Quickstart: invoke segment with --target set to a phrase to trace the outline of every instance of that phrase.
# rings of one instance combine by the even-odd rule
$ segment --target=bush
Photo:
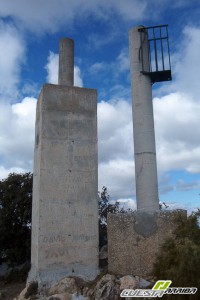
[[[24,261],[30,260],[31,232],[31,217],[32,195],[32,179],[33,177],[31,173],[20,174],[12,173],[5,179],[0,181],[0,259],[6,261],[12,265],[16,265],[26,262]]]
[[[154,266],[154,275],[159,279],[172,280],[172,287],[196,287],[200,290],[200,230],[198,222],[198,219],[200,215],[200,209],[196,213],[192,213],[187,219],[181,213],[177,212],[175,215],[175,219],[177,226],[174,232],[175,239],[171,238],[166,241],[162,246],[157,258],[156,262]],[[176,299],[199,299],[199,297],[196,293],[195,295],[175,295]],[[173,296],[164,296],[168,299]]]
[[[129,207],[126,211],[124,208],[120,208],[119,203],[120,202],[111,203],[109,202],[110,196],[109,196],[107,188],[104,186],[103,185],[102,191],[98,193],[99,201],[99,246],[100,248],[105,245],[107,244],[107,222],[108,214],[111,213],[123,213],[132,212],[134,211],[130,208]]]
[[[101,248],[102,246],[107,244],[107,221],[108,213],[115,213],[119,212],[119,203],[117,202],[114,204],[109,203],[109,199],[110,197],[108,193],[107,188],[104,186],[102,189],[102,191],[98,193],[99,199],[99,247]]]

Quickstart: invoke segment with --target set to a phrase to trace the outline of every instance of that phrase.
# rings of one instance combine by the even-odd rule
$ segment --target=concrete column
[[[98,266],[99,260],[98,204],[98,160],[97,137],[97,90],[73,87],[73,41],[69,39],[62,39],[60,46],[60,56],[59,85],[51,84],[45,84],[42,89],[37,104],[34,161],[33,195],[32,218],[31,266],[27,282],[37,281],[40,289],[47,287],[67,276],[79,276],[88,280],[95,278],[99,272]]]
[[[59,85],[74,86],[74,42],[72,39],[66,38],[64,38],[60,40],[59,57],[59,74],[58,83]]]
[[[142,56],[140,44],[140,33],[138,29],[144,26],[140,26],[130,30],[129,34],[130,56],[131,75],[132,97],[133,120],[134,142],[135,168],[136,191],[137,207],[138,211],[144,211],[151,212],[159,209],[157,174],[156,155],[154,125],[152,99],[152,86],[150,77],[141,73],[142,69],[142,63],[141,56]],[[144,70],[148,71],[148,36],[145,30],[142,34]]]

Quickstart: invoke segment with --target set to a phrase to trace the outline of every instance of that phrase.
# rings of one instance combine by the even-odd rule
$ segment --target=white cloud
[[[154,113],[157,148],[157,155],[159,171],[165,172],[175,170],[185,170],[194,173],[200,172],[200,167],[197,162],[200,156],[200,147],[199,143],[200,129],[199,123],[200,105],[186,95],[177,92],[163,97],[154,99]]]
[[[83,87],[83,81],[81,75],[81,71],[79,67],[77,66],[75,66],[74,69],[74,85],[79,87]]]
[[[1,143],[0,152],[0,178],[9,170],[32,170],[34,139],[35,118],[36,98],[27,98],[22,99],[24,100],[20,103],[12,104],[13,105],[2,103],[0,105],[0,145]]]
[[[25,169],[16,167],[8,168],[7,169],[3,166],[0,165],[0,180],[4,179],[11,173],[15,173],[19,174],[21,173],[25,173],[26,171]]]
[[[117,200],[120,198],[127,198],[131,197],[135,194],[134,171],[134,160],[116,159],[115,160],[111,160],[107,163],[103,163],[99,162],[99,191],[105,185],[108,189],[109,193],[113,199]]]
[[[181,47],[182,51],[179,51],[175,56],[174,63],[175,61],[175,74],[176,78],[173,84],[174,88],[178,89],[183,93],[188,94],[192,96],[193,100],[200,102],[199,90],[200,58],[200,27],[186,27],[183,32],[183,39],[181,45],[178,47]]]
[[[50,50],[47,60],[48,61],[45,67],[45,68],[47,72],[47,82],[50,83],[54,84],[58,84],[58,62],[59,58],[58,54],[56,54],[51,51]]]
[[[200,155],[200,147],[199,143],[200,129],[199,123],[200,107],[198,103],[186,95],[176,92],[163,97],[154,99],[154,112],[157,153],[157,157],[160,187],[161,194],[174,190],[174,186],[171,182],[170,177],[163,181],[163,175],[166,179],[166,172],[183,170],[192,173],[200,173],[200,168],[198,163]],[[107,102],[101,101],[98,106],[99,147],[99,188],[105,185],[111,191],[110,194],[114,197],[131,197],[134,193],[134,171],[133,148],[131,104],[121,99],[120,100]]]
[[[134,210],[132,211],[136,210],[137,206],[136,208],[136,200],[132,198],[121,198],[116,201],[119,203],[119,207],[126,210],[129,209]]]
[[[21,65],[25,60],[25,47],[24,42],[21,36],[17,30],[12,26],[4,23],[0,20],[0,79],[1,77],[0,84],[0,100],[8,101],[8,99],[14,101],[16,96],[18,92],[17,90],[17,86],[20,80],[20,69]]]
[[[8,0],[1,0],[0,13],[0,17],[11,17],[18,23],[31,30],[40,34],[46,31],[56,32],[61,26],[72,24],[75,19],[85,19],[89,16],[92,15],[99,19],[108,21],[114,12],[124,20],[138,20],[145,16],[145,11],[146,5],[145,1],[133,0],[126,0],[120,1],[110,0],[109,2],[105,0],[88,0],[83,3],[82,0],[52,0],[47,2],[42,0],[33,1],[21,0],[16,1]]]
[[[117,58],[117,65],[119,69],[120,72],[127,72],[127,70],[129,74],[130,66],[130,61],[129,52],[127,48],[124,49],[122,49],[118,57]]]
[[[104,186],[108,187],[108,190],[112,198],[116,200],[124,197],[128,198],[133,197],[135,192],[134,175],[133,143],[132,120],[132,115],[131,104],[122,99],[108,102],[101,101],[98,105],[98,132],[99,164],[99,191]]]
[[[51,50],[47,59],[47,63],[45,67],[45,68],[47,72],[47,82],[50,83],[54,84],[58,84],[58,67],[59,55],[54,53]],[[83,81],[81,77],[81,71],[79,67],[78,66],[74,66],[74,86],[82,87],[83,85]]]
[[[102,62],[96,62],[92,64],[89,68],[89,72],[96,75],[97,74],[101,76],[101,74],[105,74],[104,75],[108,74],[108,70],[112,72],[112,77],[118,77],[118,75],[127,72],[129,75],[130,65],[130,61],[128,48],[123,48],[125,49],[122,49],[117,57],[112,61],[108,63],[104,61]]]

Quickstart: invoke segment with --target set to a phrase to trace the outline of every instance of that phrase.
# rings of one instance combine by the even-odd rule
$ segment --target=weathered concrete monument
[[[166,81],[171,80],[171,71],[169,51],[168,32],[167,25],[150,27],[139,26],[130,30],[129,34],[130,56],[131,78],[134,140],[135,171],[137,212],[129,214],[110,215],[108,219],[108,269],[115,274],[129,274],[143,276],[151,274],[157,251],[166,238],[171,236],[174,228],[174,216],[169,212],[159,212],[159,205],[156,155],[153,112],[152,97],[152,84],[159,81]]]
[[[97,158],[97,90],[74,87],[74,43],[72,39],[65,38],[60,41],[59,66],[59,84],[45,84],[42,89],[37,104],[35,139],[33,194],[32,223],[31,268],[28,281],[37,281],[41,287],[57,281],[66,276],[80,276],[90,279],[95,277],[98,273],[98,226],[97,173],[98,169]]]

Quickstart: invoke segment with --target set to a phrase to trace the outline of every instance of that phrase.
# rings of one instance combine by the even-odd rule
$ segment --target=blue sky
[[[128,40],[128,32],[130,28],[142,24],[146,26],[168,24],[169,28],[173,81],[169,83],[161,83],[153,85],[153,99],[155,125],[160,201],[164,201],[172,207],[185,208],[190,211],[200,206],[200,86],[199,82],[200,74],[200,0],[154,0],[150,1],[144,0],[50,0],[46,1],[42,0],[1,0],[0,5],[0,178],[5,178],[11,171],[19,172],[32,171],[34,142],[35,110],[37,98],[42,85],[46,82],[57,83],[58,44],[61,37],[69,37],[75,40],[75,85],[98,89],[98,126],[99,148],[99,190],[103,185],[107,186],[111,197],[116,200],[127,201],[134,207],[135,194],[134,173],[133,141]]]

